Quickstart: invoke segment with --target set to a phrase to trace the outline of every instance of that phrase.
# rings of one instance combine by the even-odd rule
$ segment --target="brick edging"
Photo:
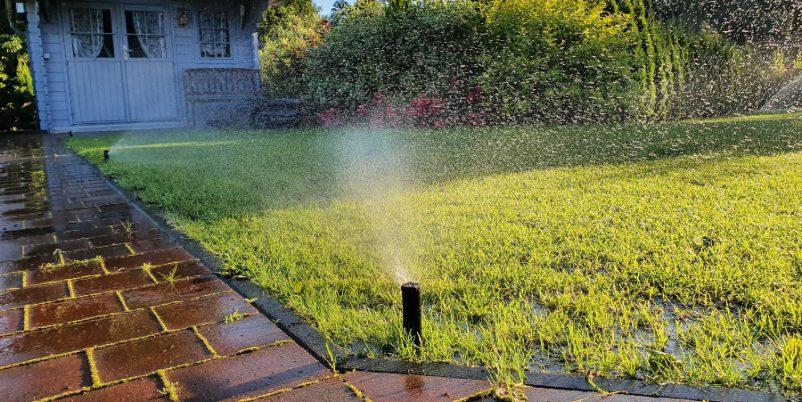
[[[452,363],[412,362],[383,358],[360,358],[344,348],[326,342],[324,337],[313,327],[250,280],[241,280],[221,275],[221,261],[209,252],[197,241],[175,230],[164,217],[162,211],[146,203],[120,185],[96,166],[63,144],[61,136],[51,139],[59,142],[59,146],[62,150],[75,156],[102,177],[160,230],[169,241],[177,243],[207,266],[223,281],[245,298],[255,299],[252,303],[258,311],[272,320],[296,342],[326,366],[332,365],[330,351],[339,370],[352,370],[385,373],[425,375],[464,379],[490,379],[490,374],[483,368],[460,366]],[[524,384],[532,387],[595,392],[602,389],[608,392],[639,396],[702,400],[714,402],[779,402],[788,400],[783,396],[760,391],[712,386],[697,387],[678,384],[655,384],[633,379],[594,379],[595,386],[584,376],[562,373],[546,373],[526,372]]]

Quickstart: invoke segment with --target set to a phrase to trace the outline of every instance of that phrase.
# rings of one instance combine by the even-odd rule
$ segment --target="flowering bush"
[[[316,115],[318,123],[325,127],[336,127],[340,126],[344,123],[341,118],[341,110],[334,108],[330,108],[322,112],[317,113]]]
[[[444,96],[436,94],[422,93],[406,101],[391,102],[384,93],[377,93],[372,96],[370,102],[361,104],[351,111],[337,108],[330,108],[316,114],[318,123],[327,127],[336,127],[344,124],[363,125],[376,128],[393,127],[433,127],[438,128],[457,125],[482,126],[486,124],[486,117],[481,105],[482,93],[481,85],[475,85],[465,93],[458,96],[453,86],[449,86]],[[449,80],[452,84],[455,80]]]

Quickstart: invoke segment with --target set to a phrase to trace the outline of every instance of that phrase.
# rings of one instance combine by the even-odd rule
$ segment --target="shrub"
[[[778,50],[772,55],[761,52],[749,45],[738,45],[709,30],[705,29],[697,33],[686,34],[687,61],[681,66],[684,78],[673,101],[671,117],[681,118],[692,117],[707,117],[747,113],[760,108],[789,78],[791,72],[786,66],[782,52]]]
[[[372,1],[358,1],[346,14],[338,17],[337,23],[327,36],[324,44],[310,51],[305,77],[308,100],[322,109],[333,107],[353,110],[362,105],[369,105],[375,94],[387,94],[387,104],[407,104],[409,100],[423,94],[444,96],[455,76],[457,82],[472,85],[470,78],[477,76],[476,54],[482,50],[483,18],[475,4],[464,2],[439,5],[421,4],[392,12]]]
[[[11,131],[36,128],[36,113],[33,94],[33,83],[28,66],[28,59],[23,40],[18,36],[6,34],[0,34],[0,131]]]
[[[495,106],[491,118],[496,121],[570,123],[621,120],[636,114],[632,68],[634,60],[629,51],[634,38],[626,29],[626,21],[621,14],[608,13],[605,1],[566,0],[562,1],[538,0],[493,0],[487,8],[488,28],[492,36],[492,47],[482,54],[481,63],[484,71],[480,79],[487,93],[487,101]]]

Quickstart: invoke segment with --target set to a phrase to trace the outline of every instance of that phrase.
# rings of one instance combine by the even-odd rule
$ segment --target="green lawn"
[[[365,355],[386,354],[412,359],[488,365],[502,381],[514,381],[525,367],[647,379],[653,381],[755,387],[795,395],[802,392],[802,114],[637,126],[383,131],[366,129],[245,132],[162,132],[70,139],[68,143],[145,200],[164,208],[174,225],[221,257],[227,270],[248,276],[312,323],[333,342]],[[423,286],[425,345],[417,354],[401,332],[399,281],[417,279]],[[112,146],[111,163],[101,163],[102,150]]]

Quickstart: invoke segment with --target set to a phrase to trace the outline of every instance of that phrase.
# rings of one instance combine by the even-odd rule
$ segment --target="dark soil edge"
[[[383,358],[361,358],[345,349],[326,342],[324,337],[314,328],[250,280],[235,279],[221,274],[221,261],[202,247],[200,243],[177,231],[167,222],[161,210],[148,204],[119,185],[114,179],[103,172],[96,166],[66,146],[61,140],[63,136],[45,135],[45,139],[57,140],[62,150],[76,156],[102,177],[155,225],[164,234],[166,239],[181,246],[198,259],[226,283],[245,298],[257,299],[251,303],[264,315],[271,319],[295,341],[326,366],[331,367],[334,363],[339,371],[352,370],[386,373],[424,375],[468,379],[489,379],[491,374],[481,368],[461,366],[449,363],[423,362],[412,362]],[[546,388],[597,392],[601,389],[607,392],[638,396],[673,398],[719,402],[778,402],[787,400],[784,396],[758,391],[713,386],[697,387],[675,384],[653,384],[638,380],[594,378],[592,385],[586,377],[572,374],[527,372],[524,384],[529,386]]]

